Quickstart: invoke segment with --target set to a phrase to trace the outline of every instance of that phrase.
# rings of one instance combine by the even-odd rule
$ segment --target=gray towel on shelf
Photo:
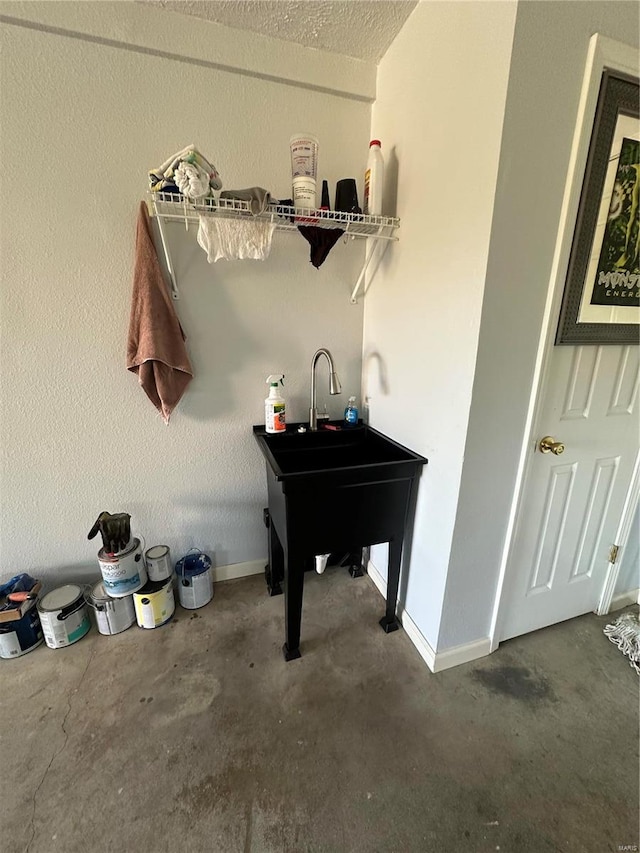
[[[253,187],[245,189],[224,191],[220,193],[220,198],[240,200],[249,202],[251,211],[253,215],[257,215],[266,211],[270,201],[270,192],[260,187]]]

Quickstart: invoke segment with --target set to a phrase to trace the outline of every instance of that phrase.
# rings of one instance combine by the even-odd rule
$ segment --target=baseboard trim
[[[438,652],[434,650],[401,604],[399,603],[397,609],[397,615],[405,632],[431,671],[435,673],[490,655],[491,649],[490,637],[485,638]],[[382,596],[386,599],[386,581],[372,562],[369,560],[367,572],[371,580]]]
[[[213,578],[213,583],[225,581],[249,576],[264,573],[265,566],[268,561],[266,557],[257,560],[217,567],[212,570]]]
[[[640,603],[640,589],[636,589],[613,597],[610,604],[609,613],[630,605]]]

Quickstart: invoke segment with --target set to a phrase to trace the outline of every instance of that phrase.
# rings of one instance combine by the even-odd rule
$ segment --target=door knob
[[[552,436],[546,436],[539,441],[539,448],[542,453],[552,453],[555,455],[559,455],[563,453],[565,449],[564,444],[555,440]]]

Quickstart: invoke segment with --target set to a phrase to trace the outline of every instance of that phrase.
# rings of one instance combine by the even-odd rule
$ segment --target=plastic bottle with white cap
[[[382,205],[384,174],[384,159],[381,150],[381,142],[377,139],[373,139],[370,143],[367,167],[365,172],[364,191],[364,205],[363,212],[367,215],[382,215]]]

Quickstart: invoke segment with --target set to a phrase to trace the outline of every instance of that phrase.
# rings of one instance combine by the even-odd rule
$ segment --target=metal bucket
[[[172,567],[169,547],[164,545],[157,545],[148,549],[145,553],[145,562],[149,581],[163,581],[168,579],[172,573]]]
[[[213,584],[211,570],[212,561],[208,555],[193,548],[198,553],[188,553],[176,563],[176,572],[178,580],[178,588],[180,604],[184,609],[197,609],[209,603],[213,597]]]
[[[133,595],[134,604],[137,623],[141,628],[151,629],[161,626],[170,620],[175,610],[175,602],[172,579],[162,581],[150,581],[140,590]]]
[[[122,553],[110,554],[103,547],[98,554],[98,559],[102,575],[105,590],[110,597],[119,598],[128,596],[142,588],[147,581],[147,576],[145,568],[140,540],[135,538],[130,548]]]
[[[35,600],[33,600],[22,616],[18,619],[0,623],[0,658],[10,659],[26,654],[42,644],[44,638]]]
[[[112,635],[120,633],[132,626],[136,620],[133,596],[114,598],[108,595],[104,587],[104,582],[100,581],[93,586],[86,598],[87,602],[94,612],[98,632],[104,635]]]
[[[46,594],[39,601],[37,607],[46,644],[53,649],[69,646],[83,637],[90,629],[90,619],[82,588],[74,584],[68,584],[57,588]]]

